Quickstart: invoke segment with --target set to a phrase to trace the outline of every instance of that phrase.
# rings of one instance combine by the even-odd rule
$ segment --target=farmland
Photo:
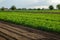
[[[34,29],[38,29],[39,30],[49,31],[49,32],[57,32],[57,33],[60,33],[60,14],[55,13],[54,11],[52,12],[49,11],[51,14],[48,13],[46,10],[45,12],[47,12],[47,13],[44,13],[44,12],[42,13],[40,11],[39,13],[35,13],[34,11],[33,12],[30,12],[28,11],[28,12],[24,11],[23,12],[14,12],[12,11],[12,12],[2,12],[2,11],[0,12],[0,19],[1,21],[7,21],[7,22],[13,23],[19,25],[27,26],[27,27],[34,28]],[[60,12],[57,11],[56,12],[60,13]],[[37,12],[37,11],[36,11]],[[54,12],[54,13],[53,13]],[[55,13],[55,14],[54,13]]]
[[[10,1],[6,0],[0,0],[0,40],[60,40],[60,1],[59,0],[55,1],[57,0],[8,0]]]

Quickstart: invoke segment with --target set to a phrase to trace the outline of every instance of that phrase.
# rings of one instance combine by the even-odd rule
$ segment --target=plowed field
[[[5,22],[0,22],[0,40],[60,40],[60,34],[56,34],[52,33],[39,30],[28,28],[23,26],[12,24]]]

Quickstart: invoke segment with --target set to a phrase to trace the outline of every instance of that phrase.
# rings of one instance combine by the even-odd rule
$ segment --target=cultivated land
[[[56,34],[47,32],[42,31],[29,28],[22,26],[9,23],[5,22],[2,22],[1,20],[0,25],[0,39],[3,40],[52,40],[50,39],[55,40],[60,40],[60,34]]]
[[[60,33],[60,14],[55,13],[55,14],[51,12],[51,14],[49,13],[44,13],[46,14],[42,13],[34,13],[36,14],[32,13],[22,12],[0,12],[0,20],[6,21],[9,22],[20,25],[28,26],[28,27],[40,30],[48,31]]]
[[[47,12],[47,11],[44,12],[44,11],[42,12],[42,11],[37,11],[36,10],[34,11],[32,10],[32,11],[5,11],[3,12],[2,11],[0,12],[0,38],[1,40],[5,40],[6,39],[6,40],[40,40],[41,39],[41,40],[50,40],[53,39],[53,40],[60,40],[60,34],[59,33],[60,33],[60,13],[59,10],[58,11],[57,10],[55,12],[53,10],[52,11],[49,11]],[[40,31],[40,30],[43,30],[43,31]],[[33,28],[31,29],[31,28]],[[33,11],[33,12],[32,11]],[[3,21],[4,21],[4,22]],[[22,25],[22,26],[21,26]]]

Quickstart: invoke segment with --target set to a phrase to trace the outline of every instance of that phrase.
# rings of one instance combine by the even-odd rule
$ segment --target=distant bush
[[[20,8],[16,9],[19,10],[23,10]]]
[[[22,8],[22,10],[28,10],[26,8]]]
[[[40,10],[40,8],[37,8],[37,10]]]
[[[0,10],[3,11],[7,11],[8,9],[9,8],[2,7]]]

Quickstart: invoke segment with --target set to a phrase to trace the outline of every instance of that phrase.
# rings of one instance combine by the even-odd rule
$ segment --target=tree
[[[37,8],[37,10],[40,10],[40,8]]]
[[[16,10],[16,6],[13,5],[10,9],[12,10]]]
[[[60,4],[59,4],[56,6],[58,10],[59,8],[60,10]]]
[[[53,10],[54,8],[51,4],[49,7],[50,10]]]
[[[4,11],[5,9],[6,8],[2,7],[1,10]]]

